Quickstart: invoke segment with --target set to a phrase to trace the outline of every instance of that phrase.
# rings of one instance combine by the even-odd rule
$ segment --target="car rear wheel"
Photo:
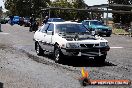
[[[37,55],[41,56],[41,54],[42,56],[44,52],[43,51],[43,50],[39,44],[40,43],[36,43],[35,47],[36,45],[36,51]]]
[[[59,48],[55,48],[54,53],[54,59],[56,63],[58,63],[62,62],[63,55],[60,49]]]

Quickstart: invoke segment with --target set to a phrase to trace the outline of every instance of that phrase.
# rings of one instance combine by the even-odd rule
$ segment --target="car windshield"
[[[59,33],[60,32],[73,33],[77,33],[88,32],[87,28],[81,24],[72,24],[69,23],[65,24],[57,24],[56,27],[56,31]]]
[[[91,21],[90,23],[94,25],[102,25],[104,24],[98,21]]]

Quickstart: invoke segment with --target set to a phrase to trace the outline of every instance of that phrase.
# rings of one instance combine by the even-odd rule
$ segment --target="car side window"
[[[47,30],[48,31],[53,31],[54,29],[54,24],[50,24]]]
[[[46,31],[49,26],[49,24],[45,24],[44,26],[40,31],[44,33],[45,31],[46,33]]]

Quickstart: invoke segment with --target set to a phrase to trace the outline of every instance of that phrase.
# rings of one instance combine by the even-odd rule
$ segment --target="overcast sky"
[[[4,6],[3,0],[0,0],[0,6],[4,7],[2,6]]]

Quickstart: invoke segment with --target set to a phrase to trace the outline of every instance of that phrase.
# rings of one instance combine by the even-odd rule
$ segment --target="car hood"
[[[99,29],[109,29],[109,27],[104,25],[91,25],[92,28]]]
[[[97,40],[95,37],[86,33],[82,34],[76,33],[68,33],[64,34],[61,34],[59,35],[63,37],[61,38],[64,38],[68,41],[76,41],[89,40]]]

